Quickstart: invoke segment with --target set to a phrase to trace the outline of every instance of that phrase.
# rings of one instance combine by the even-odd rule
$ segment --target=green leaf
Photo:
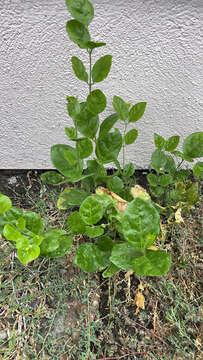
[[[166,157],[166,162],[164,166],[164,170],[169,173],[174,173],[176,170],[176,165],[174,160],[172,156],[170,155],[165,155]]]
[[[91,140],[87,138],[78,139],[78,140],[76,144],[76,148],[79,158],[84,159],[88,157],[92,154],[93,150],[93,145]]]
[[[5,195],[3,195],[0,191],[0,215],[6,212],[10,209],[11,209],[12,205],[12,203],[10,199],[10,198]]]
[[[110,264],[102,274],[103,278],[107,278],[111,277],[115,274],[119,272],[120,272],[120,268],[119,268],[115,265],[113,264],[114,263]]]
[[[178,170],[180,171],[176,171],[174,175],[174,180],[177,181],[183,181],[187,179],[190,175],[190,170]]]
[[[81,204],[84,200],[89,194],[85,191],[81,189],[73,188],[66,188],[60,195],[58,200],[57,205],[60,210],[64,210],[70,207],[71,206],[80,206]]]
[[[38,235],[41,231],[43,228],[43,224],[42,219],[39,214],[36,213],[32,211],[26,211],[23,215],[24,220],[25,218],[26,223],[26,227],[29,231],[33,232],[33,233]]]
[[[119,131],[115,131],[111,133],[108,133],[104,138],[103,135],[101,139],[99,136],[96,147],[96,154],[98,158],[99,159],[104,163],[108,163],[114,161],[115,158],[116,160],[118,156],[122,146],[122,136]]]
[[[23,249],[21,250],[28,248],[30,244],[30,243],[29,239],[26,237],[21,235],[21,236],[18,237],[16,241],[16,249]]]
[[[3,231],[3,235],[7,240],[12,241],[17,241],[17,240],[21,235],[21,233],[15,229],[16,228],[9,224],[6,224],[4,227]]]
[[[104,233],[104,229],[100,226],[86,226],[86,228],[85,233],[88,237],[93,238],[100,236]]]
[[[192,158],[198,158],[203,156],[203,132],[196,132],[191,134],[184,140],[183,147],[183,153],[188,156]]]
[[[164,193],[165,191],[165,189],[160,186],[156,186],[158,187],[150,187],[150,191],[153,196],[157,198],[161,197]]]
[[[140,198],[136,198],[131,202],[129,203],[126,209],[122,218],[122,231],[125,238],[130,244],[138,250],[141,250],[151,245],[159,234],[160,230],[160,217],[158,212],[150,200],[145,200]]]
[[[102,57],[94,64],[94,65],[92,69],[92,79],[94,83],[99,82],[105,79],[108,75],[110,71],[112,62],[112,56],[110,55],[106,55]]]
[[[129,122],[135,122],[139,120],[143,115],[145,111],[147,102],[141,102],[136,104],[130,109],[129,114]]]
[[[88,95],[86,105],[87,110],[91,113],[95,115],[99,114],[99,113],[103,112],[106,107],[106,98],[102,91],[97,89],[98,90],[94,90]]]
[[[73,235],[80,234],[84,234],[86,229],[86,224],[83,222],[82,217],[81,217],[79,212],[77,211],[70,213],[68,217],[67,224],[69,230]]]
[[[87,44],[88,48],[93,49],[99,47],[105,46],[107,44],[103,42],[98,42],[88,41]]]
[[[78,154],[73,152],[69,150],[65,150],[64,153],[64,157],[68,162],[70,165],[74,165],[77,164],[78,160]]]
[[[194,176],[195,176],[201,179],[202,181],[203,179],[203,162],[198,162],[194,165],[193,170],[193,172]]]
[[[76,76],[76,77],[82,81],[88,82],[88,75],[86,71],[86,69],[83,63],[80,59],[75,56],[74,55],[71,59],[72,64],[72,68]]]
[[[59,247],[54,251],[41,254],[39,255],[43,257],[54,258],[64,256],[65,254],[71,250],[73,243],[73,237],[71,236],[62,235],[58,238],[59,240]]]
[[[77,44],[80,48],[87,48],[87,42],[90,41],[90,35],[87,28],[81,23],[79,21],[75,20],[71,20],[67,22],[66,26],[66,30],[71,41],[72,41]]]
[[[55,229],[50,229],[43,233],[43,240],[40,246],[40,251],[42,256],[47,254],[47,253],[55,251],[59,246],[60,241],[60,237],[66,234],[67,233],[63,230]]]
[[[49,171],[44,173],[40,176],[40,178],[42,181],[42,182],[53,185],[57,185],[61,184],[64,180],[64,177],[60,174],[56,173],[58,172],[53,171]]]
[[[87,26],[89,25],[92,20],[94,16],[94,10],[93,6],[90,1],[86,0],[66,0],[66,4],[69,11],[72,16],[77,20],[83,24]]]
[[[128,131],[125,135],[124,141],[125,139],[125,144],[128,145],[133,144],[137,138],[138,134],[138,131],[135,129],[131,129],[133,130]]]
[[[105,252],[107,252],[111,251],[114,245],[114,241],[107,235],[102,235],[104,236],[99,237],[97,241],[97,245],[99,249]]]
[[[123,175],[124,177],[128,177],[133,176],[133,175],[135,171],[135,165],[134,167],[133,163],[129,163],[125,165],[123,169]]]
[[[156,149],[152,154],[151,161],[151,165],[153,169],[154,169],[158,172],[160,172],[161,169],[164,169],[165,165],[167,161],[167,155],[166,157],[165,153],[158,149]]]
[[[26,221],[23,217],[19,217],[17,221],[16,222],[16,227],[20,230],[24,230],[26,226]]]
[[[144,256],[137,258],[133,261],[133,265],[132,269],[136,272],[137,275],[142,276],[159,276],[163,275],[169,271],[171,264],[171,256],[164,251],[162,250],[152,251],[154,250],[146,250],[145,256]]]
[[[99,125],[99,119],[98,115],[94,115],[88,111],[87,111],[86,107],[86,103],[82,103],[81,106],[81,110],[79,114],[75,117],[76,122],[79,132],[85,136],[90,138],[94,138],[97,132]]]
[[[121,98],[117,96],[114,96],[113,99],[113,105],[114,109],[118,115],[121,120],[126,120],[128,117],[128,111],[129,105]]]
[[[94,272],[104,265],[105,255],[104,257],[104,252],[101,251],[95,244],[89,243],[80,244],[76,251],[74,261],[75,265],[76,265],[86,272]]]
[[[154,143],[157,148],[157,149],[162,150],[164,147],[165,143],[165,139],[161,136],[155,133],[154,134]]]
[[[119,119],[118,114],[113,114],[109,116],[101,123],[100,128],[99,135],[100,139],[101,137],[105,137],[117,121]]]
[[[185,197],[186,202],[190,205],[194,205],[195,204],[199,201],[199,197],[198,190],[199,190],[198,186],[198,182],[194,182],[196,183],[191,183],[190,186],[188,186],[186,190]]]
[[[110,258],[110,260],[114,265],[123,270],[131,270],[133,265],[133,261],[138,257],[138,258],[143,255],[142,254],[141,252],[136,250],[134,247],[130,246],[130,244],[126,243],[120,243],[122,244],[118,244],[114,245]]]
[[[178,145],[180,140],[180,136],[172,136],[166,141],[164,146],[165,150],[170,152],[175,150]]]
[[[41,244],[43,240],[43,236],[38,235],[34,235],[32,239],[32,242],[33,240],[34,244],[39,245]]]
[[[68,140],[73,140],[77,139],[77,133],[75,127],[71,127],[73,126],[69,127],[65,127],[65,132],[66,136],[70,139]]]
[[[119,193],[122,189],[124,186],[123,181],[117,176],[115,176],[111,178],[107,181],[107,186],[109,190],[115,192],[115,193]]]
[[[177,157],[179,157],[184,160],[189,162],[193,162],[194,161],[193,158],[190,157],[184,154],[179,151],[175,151],[177,150],[174,151],[171,153]]]
[[[69,96],[67,96],[66,99],[68,103],[67,104],[67,109],[68,113],[71,118],[75,119],[75,118],[80,112],[80,103],[79,103],[77,98]]]
[[[17,256],[20,261],[23,265],[27,265],[30,262],[37,258],[40,254],[40,250],[39,246],[34,244],[32,246],[31,244],[25,249],[21,248],[17,250]]]
[[[67,160],[64,155],[65,150],[66,151],[70,151],[74,154],[73,155],[77,156],[77,153],[75,149],[68,145],[66,145],[58,144],[51,147],[51,160],[56,169],[65,176],[71,181],[74,182],[79,180],[77,179],[81,176],[83,169],[83,160],[78,160],[77,164],[75,165],[71,165]]]
[[[168,174],[164,174],[160,176],[159,179],[159,184],[164,187],[165,187],[172,183],[173,179],[174,178],[170,175]]]
[[[83,220],[86,224],[91,225],[95,224],[102,219],[102,218],[104,214],[104,209],[100,201],[94,197],[92,196],[88,196],[83,202],[80,207],[80,209],[79,211],[81,216]]]
[[[157,186],[159,182],[158,178],[159,177],[154,174],[151,173],[147,175],[147,179],[150,185],[153,186]]]

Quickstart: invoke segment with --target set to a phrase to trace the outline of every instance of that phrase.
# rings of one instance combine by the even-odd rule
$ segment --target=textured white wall
[[[134,125],[139,131],[139,137],[136,143],[128,148],[127,158],[135,163],[138,167],[147,168],[153,148],[153,132],[166,136],[178,134],[184,137],[193,131],[200,131],[203,98],[201,61],[203,57],[200,34],[201,20],[203,13],[203,0],[93,0],[96,15],[90,27],[93,40],[107,41],[107,46],[96,51],[96,59],[105,54],[113,54],[113,63],[111,72],[107,79],[98,86],[107,95],[108,101],[107,115],[112,112],[112,99],[114,94],[132,102],[147,101],[147,107],[144,117]],[[80,96],[81,100],[85,99],[86,90],[85,84],[76,79],[72,72],[70,58],[73,54],[87,62],[86,51],[78,50],[76,45],[70,42],[65,30],[65,23],[70,17],[63,0],[0,0],[0,169],[51,168],[50,157],[50,145],[67,142],[64,132],[64,126],[71,125],[71,121],[67,117],[65,101],[66,95]]]

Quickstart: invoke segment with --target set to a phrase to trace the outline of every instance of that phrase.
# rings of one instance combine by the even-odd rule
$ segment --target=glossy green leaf
[[[162,150],[164,147],[165,143],[165,139],[161,136],[156,133],[154,133],[154,143],[157,148],[157,149]]]
[[[55,251],[58,247],[59,247],[61,235],[62,236],[66,235],[66,231],[58,229],[52,229],[45,231],[43,234],[43,240],[40,246],[40,251],[42,256],[47,254],[47,253]]]
[[[122,137],[120,133],[121,132],[115,131],[111,133],[108,133],[104,138],[103,135],[101,139],[99,136],[97,143],[96,150],[96,154],[98,158],[99,159],[104,163],[108,163],[114,161],[115,158],[116,160],[118,156],[122,146]]]
[[[99,42],[89,41],[88,40],[87,45],[89,49],[93,49],[98,47],[102,47],[106,45],[107,44],[103,42]]]
[[[187,170],[180,170],[175,172],[174,176],[174,180],[177,181],[183,181],[187,179],[190,175],[190,171],[189,169]]]
[[[17,256],[20,261],[23,265],[26,265],[30,262],[37,258],[40,254],[40,250],[39,246],[34,244],[30,244],[27,248],[21,248],[17,250]]]
[[[94,16],[94,10],[93,6],[90,1],[86,0],[66,0],[66,4],[69,11],[72,16],[77,20],[85,25],[87,25],[88,26],[92,20]]]
[[[92,154],[93,150],[93,145],[91,140],[87,138],[78,139],[78,140],[76,144],[76,148],[78,155],[80,159],[84,159],[88,157]]]
[[[86,69],[83,63],[80,59],[75,56],[74,55],[71,59],[72,64],[72,68],[77,78],[81,80],[82,81],[88,82],[88,72],[87,74]]]
[[[125,242],[125,243],[118,244],[114,245],[114,246],[111,253],[110,260],[114,265],[123,270],[131,270],[133,266],[133,261],[138,257],[142,256],[142,254],[141,252],[137,250],[129,244]]]
[[[21,229],[21,231],[25,229],[26,225],[26,221],[23,217],[19,217],[16,222],[16,226],[20,231]]]
[[[109,116],[101,123],[100,128],[99,135],[100,139],[101,137],[105,137],[112,128],[117,121],[119,119],[118,114],[113,114]]]
[[[81,204],[84,200],[89,194],[87,192],[82,189],[72,188],[67,188],[60,194],[59,199],[57,205],[58,206],[59,204],[59,209],[62,210],[69,208],[69,206],[80,206]]]
[[[159,276],[163,275],[169,271],[171,264],[171,255],[162,250],[152,251],[154,250],[146,250],[145,255],[135,259],[133,262],[133,266],[132,268],[136,273],[137,275],[142,276]]]
[[[75,118],[80,112],[80,103],[79,103],[77,98],[71,96],[67,96],[66,98],[67,102],[67,109],[68,113],[71,118],[75,119]],[[69,137],[68,134],[67,136]]]
[[[184,140],[183,147],[183,153],[188,156],[192,158],[196,158],[203,157],[203,132],[196,132],[191,134]]]
[[[12,207],[12,203],[10,199],[10,198],[5,195],[3,195],[0,191],[0,215],[6,212]]]
[[[85,136],[90,138],[94,138],[97,132],[99,125],[99,119],[98,115],[94,115],[88,111],[87,111],[86,107],[86,103],[82,103],[81,106],[81,110],[79,114],[75,117],[76,122],[79,132]]]
[[[141,250],[151,245],[159,234],[160,230],[160,217],[158,212],[150,200],[145,200],[140,198],[136,198],[131,202],[129,203],[126,209],[122,218],[122,231],[125,238],[128,242],[138,250]]]
[[[104,214],[104,209],[100,201],[94,197],[92,196],[88,196],[83,202],[80,207],[80,209],[79,211],[81,216],[83,220],[86,224],[91,225],[95,224],[102,219],[102,218]]]
[[[152,168],[156,170],[158,173],[162,168],[163,170],[167,161],[167,155],[166,157],[165,153],[158,149],[157,149],[152,153],[151,160],[151,164]]]
[[[121,120],[126,120],[128,117],[128,111],[129,105],[121,98],[117,96],[114,96],[113,99],[113,105],[114,109],[118,115]]]
[[[57,185],[61,184],[64,180],[64,177],[60,174],[56,173],[58,172],[53,171],[49,171],[44,173],[40,176],[40,178],[42,181],[42,182],[53,185]]]
[[[7,240],[12,241],[17,241],[17,239],[21,236],[21,232],[17,231],[15,227],[10,224],[6,224],[3,229],[3,235]]]
[[[54,258],[63,256],[71,250],[73,243],[73,236],[61,235],[59,239],[59,247],[54,251],[41,254],[39,255],[41,256],[50,258]]]
[[[122,189],[124,186],[123,181],[117,176],[115,176],[111,178],[107,181],[107,186],[109,190],[115,192],[115,193],[119,193]]]
[[[101,250],[105,252],[111,251],[114,245],[114,241],[109,237],[111,236],[106,235],[102,235],[104,236],[99,237],[97,241],[97,245],[99,248]]]
[[[193,158],[189,157],[189,156],[184,154],[179,151],[176,151],[176,150],[171,153],[177,157],[179,157],[184,160],[189,162],[193,162],[194,161]]]
[[[74,165],[76,165],[78,161],[78,154],[74,152],[69,150],[65,150],[64,153],[64,157],[68,162],[71,166]]]
[[[194,165],[193,169],[193,173],[194,175],[202,180],[203,180],[203,162],[198,162]]]
[[[135,122],[139,120],[143,115],[145,111],[147,102],[141,102],[136,104],[130,109],[129,114],[129,122]]]
[[[33,233],[38,235],[41,231],[43,228],[43,224],[42,219],[39,214],[36,213],[32,211],[26,211],[23,215],[24,220],[25,218],[26,223],[26,227],[29,231],[33,232]]]
[[[124,177],[128,177],[133,176],[133,175],[135,171],[135,165],[134,167],[133,163],[129,163],[125,165],[123,169],[123,175]]]
[[[119,268],[115,265],[113,264],[114,263],[110,264],[102,274],[103,279],[104,278],[108,278],[111,277],[117,273],[120,272],[120,268]]]
[[[73,235],[80,234],[84,234],[86,229],[86,224],[83,222],[82,217],[81,217],[79,212],[77,211],[70,213],[68,217],[67,224],[69,230]]]
[[[169,173],[174,173],[176,170],[176,165],[174,160],[172,156],[170,155],[165,155],[166,159],[166,162],[164,166],[164,170]]]
[[[71,165],[67,160],[64,155],[65,150],[66,151],[70,151],[74,154],[73,155],[77,156],[77,153],[75,149],[68,145],[66,145],[59,144],[51,147],[51,160],[56,169],[70,180],[70,181],[75,182],[81,176],[83,169],[83,160],[78,160],[77,164],[75,165]]]
[[[39,235],[34,235],[32,239],[33,243],[37,245],[40,245],[41,244],[43,240],[43,236]]]
[[[164,194],[165,190],[165,189],[160,186],[158,186],[154,187],[150,186],[150,192],[153,196],[158,198],[160,197]]]
[[[165,143],[164,147],[166,151],[174,151],[178,145],[180,140],[180,136],[171,136]]]
[[[30,244],[30,242],[28,238],[22,235],[21,235],[17,238],[16,243],[16,249],[23,249],[21,250],[28,248]]]
[[[94,65],[92,69],[92,79],[94,83],[99,82],[105,79],[108,75],[110,71],[112,62],[112,56],[110,55],[106,55],[102,57],[101,57]]]
[[[150,185],[153,186],[157,186],[159,182],[158,178],[159,177],[154,174],[151,173],[147,175],[147,179]]]
[[[160,176],[159,179],[159,184],[164,187],[165,187],[172,183],[173,179],[174,178],[170,175],[168,174],[164,174]]]
[[[86,235],[91,238],[93,238],[103,235],[104,231],[104,229],[100,226],[86,226],[85,235]]]
[[[75,127],[71,127],[73,126],[69,127],[65,127],[65,133],[69,140],[75,140],[77,137],[77,133]]]
[[[95,89],[97,90],[94,90],[88,95],[86,105],[87,111],[88,111],[93,114],[96,115],[102,112],[103,112],[106,107],[106,98],[104,94],[101,90]]]
[[[85,243],[80,245],[77,249],[75,254],[74,263],[84,271],[89,273],[97,271],[98,269],[104,265],[104,252],[101,251],[95,244],[91,243]]]
[[[77,44],[80,48],[87,48],[87,42],[90,41],[90,35],[87,28],[81,23],[79,21],[75,20],[71,20],[67,22],[66,26],[66,30],[71,41],[72,41]]]
[[[134,143],[138,136],[138,131],[135,129],[133,129],[129,131],[125,134],[125,138],[124,138],[126,146],[127,145],[129,145]]]

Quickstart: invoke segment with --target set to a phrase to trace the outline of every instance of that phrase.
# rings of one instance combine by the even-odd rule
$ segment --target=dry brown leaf
[[[128,270],[130,271],[127,271],[125,275],[125,279],[127,279],[135,272],[132,270]]]
[[[175,213],[175,223],[179,224],[179,223],[183,222],[184,224],[184,220],[183,220],[181,212],[183,210],[180,208],[179,207]]]
[[[145,300],[144,295],[139,291],[137,291],[134,301],[134,302],[137,307],[135,314],[136,315],[139,313],[140,309],[143,309],[144,311],[145,307],[145,303],[144,305]]]

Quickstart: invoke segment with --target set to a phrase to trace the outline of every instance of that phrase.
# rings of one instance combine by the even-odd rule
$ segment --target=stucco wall
[[[135,163],[138,167],[147,168],[153,148],[153,132],[166,136],[178,134],[184,137],[193,131],[200,131],[203,99],[202,78],[202,57],[200,31],[203,8],[203,0],[93,0],[95,11],[95,17],[90,29],[93,40],[107,41],[107,46],[95,52],[95,60],[105,54],[113,54],[113,63],[111,73],[99,88],[105,92],[108,100],[107,115],[113,111],[111,103],[114,94],[132,102],[147,101],[147,107],[144,117],[134,125],[139,131],[139,137],[135,144],[128,148],[127,158]],[[84,101],[86,92],[85,84],[76,79],[71,70],[70,56],[77,55],[87,63],[86,51],[78,50],[76,45],[70,42],[65,30],[65,23],[70,17],[63,0],[0,0],[0,148],[0,169],[51,168],[50,157],[50,145],[67,142],[64,132],[64,127],[71,123],[66,112],[65,98],[67,94],[77,96]]]

